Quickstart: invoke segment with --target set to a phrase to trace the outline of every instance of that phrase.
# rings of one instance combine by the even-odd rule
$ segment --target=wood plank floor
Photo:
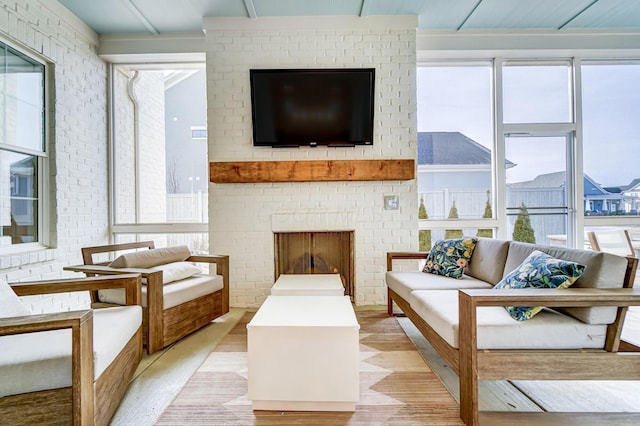
[[[212,350],[243,316],[246,309],[232,308],[230,312],[202,329],[171,346],[150,356],[145,355],[127,392],[111,423],[112,425],[135,426],[153,425],[183,386]],[[519,411],[538,412],[544,409],[578,411],[631,411],[640,412],[640,382],[520,382],[494,381],[481,383],[480,398],[481,410],[497,411],[492,420],[499,424],[500,412]],[[455,398],[459,396],[457,377],[407,318],[399,318],[400,324],[426,360]],[[640,342],[640,308],[629,314],[623,332],[632,341]],[[377,307],[359,307],[356,309],[387,309]],[[619,417],[620,424],[626,424],[623,417]],[[593,394],[598,394],[595,405]]]

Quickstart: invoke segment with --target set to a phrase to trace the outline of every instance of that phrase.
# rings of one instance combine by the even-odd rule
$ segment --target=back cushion
[[[507,253],[509,248],[509,242],[507,241],[488,238],[477,238],[477,243],[469,263],[465,271],[465,274],[493,285],[499,282],[503,277],[504,268],[507,257]]]
[[[4,280],[0,279],[0,318],[6,318],[30,315],[30,311],[27,307]]]
[[[584,250],[531,244],[511,241],[504,270],[504,276],[515,269],[533,250],[539,250],[556,258],[576,262],[586,266],[584,273],[572,286],[572,288],[622,288],[627,266],[627,260],[623,257],[607,253]],[[558,309],[588,324],[610,324],[616,319],[617,307],[592,307],[590,308],[566,308]]]
[[[118,268],[149,268],[160,265],[186,260],[191,254],[188,247],[185,245],[183,246],[178,246],[154,249],[138,251],[124,254],[120,256],[107,266]]]

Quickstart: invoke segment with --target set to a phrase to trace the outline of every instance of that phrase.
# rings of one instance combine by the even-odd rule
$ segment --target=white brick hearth
[[[217,18],[206,19],[209,150],[210,161],[351,160],[374,159],[416,159],[416,146],[415,17],[368,17],[364,18],[326,17],[307,21],[303,18],[261,18],[257,19]],[[418,205],[415,180],[404,181],[369,181],[233,184],[209,184],[209,223],[211,252],[230,255],[231,306],[257,307],[265,300],[274,281],[274,232],[333,231],[354,231],[355,298],[357,305],[386,304],[384,277],[387,251],[417,250],[418,240],[417,220]],[[353,148],[305,147],[290,149],[253,148],[252,138],[249,70],[253,68],[344,68],[376,68],[374,142],[372,146],[360,146]],[[398,210],[384,210],[384,195],[399,195]]]

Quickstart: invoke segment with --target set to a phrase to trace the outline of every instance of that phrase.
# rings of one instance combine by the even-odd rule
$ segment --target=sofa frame
[[[142,357],[142,331],[140,327],[120,353],[98,379],[94,381],[93,350],[93,318],[92,309],[66,312],[36,315],[0,319],[0,335],[10,335],[70,328],[72,332],[72,386],[70,387],[0,397],[0,424],[22,425],[51,424],[54,418],[56,424],[91,425],[107,425],[112,417],[125,393]],[[139,305],[141,298],[141,277],[135,273],[116,276],[17,283],[9,284],[18,296],[27,296],[58,293],[96,291],[101,289],[124,288],[126,293],[126,305]]]
[[[618,424],[632,417],[638,422],[639,413],[562,413],[540,412],[531,413],[513,412],[479,412],[478,380],[640,380],[640,352],[618,352],[624,319],[629,306],[640,306],[640,289],[632,289],[638,263],[638,259],[628,256],[623,288],[609,289],[572,288],[564,289],[520,289],[499,291],[474,289],[458,290],[459,300],[459,349],[451,346],[419,315],[413,310],[408,302],[392,290],[388,288],[388,315],[394,315],[393,306],[394,302],[411,321],[459,377],[460,393],[460,417],[469,426],[481,424],[507,424],[516,417],[519,421],[527,420],[536,424],[560,424],[584,416],[591,418],[596,415],[603,421]],[[605,348],[598,350],[477,350],[476,308],[483,306],[507,306],[577,307],[594,306],[618,306],[616,319],[607,329]],[[418,260],[427,258],[427,252],[388,252],[387,257],[387,270],[392,271],[394,260]]]
[[[88,276],[135,273],[140,274],[146,282],[147,290],[147,307],[143,307],[143,342],[147,349],[147,354],[151,354],[162,349],[206,325],[215,319],[229,312],[229,255],[212,255],[204,254],[192,255],[184,261],[190,262],[216,264],[216,274],[222,276],[224,285],[222,289],[167,309],[163,309],[163,292],[162,271],[138,268],[116,268],[107,266],[110,261],[94,262],[94,255],[139,249],[155,249],[154,241],[137,242],[88,247],[81,248],[84,265],[71,266],[63,268],[67,270],[84,273]],[[93,293],[92,302],[98,303],[97,293]]]

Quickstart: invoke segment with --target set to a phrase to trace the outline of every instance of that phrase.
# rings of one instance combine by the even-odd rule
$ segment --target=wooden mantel
[[[295,161],[262,161],[240,162],[211,162],[209,172],[211,183],[250,183],[283,182],[341,181],[371,181],[394,180],[409,180],[415,178],[415,161],[411,159],[393,159],[389,160],[317,160]]]

